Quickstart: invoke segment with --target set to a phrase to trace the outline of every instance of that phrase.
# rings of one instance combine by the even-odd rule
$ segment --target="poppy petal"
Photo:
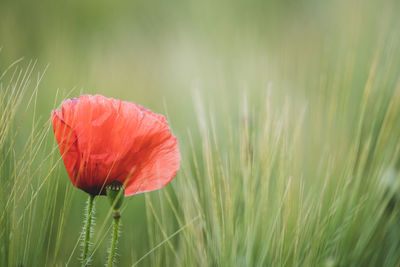
[[[104,194],[103,188],[108,184],[116,180],[126,185],[126,196],[141,192],[159,189],[173,179],[179,167],[180,161],[179,147],[176,138],[171,133],[164,116],[152,112],[137,104],[97,95],[93,96],[84,95],[75,99],[64,101],[62,105],[62,111],[57,110],[52,113],[53,125],[57,140],[68,173],[74,185],[89,193],[96,194]],[[75,140],[66,139],[66,132],[73,133]]]

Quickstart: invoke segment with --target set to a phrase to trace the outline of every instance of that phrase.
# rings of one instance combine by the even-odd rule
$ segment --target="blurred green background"
[[[47,0],[35,1],[1,0],[0,8],[0,73],[16,60],[23,57],[22,65],[27,66],[30,60],[37,60],[33,77],[47,69],[37,94],[36,117],[42,124],[48,120],[52,109],[59,105],[64,96],[74,97],[84,93],[99,94],[138,103],[159,113],[167,114],[174,133],[178,136],[183,151],[190,151],[186,134],[188,129],[197,136],[197,115],[194,107],[200,96],[205,107],[221,124],[217,124],[217,130],[229,114],[239,117],[240,104],[246,91],[250,108],[256,114],[263,106],[267,91],[271,93],[272,106],[278,111],[288,99],[297,114],[297,107],[307,106],[308,114],[304,122],[310,134],[305,134],[303,144],[314,157],[303,161],[306,166],[312,168],[325,143],[340,144],[337,149],[344,155],[356,127],[359,105],[372,67],[376,77],[373,92],[380,96],[381,107],[388,103],[400,76],[400,1],[349,0],[323,1],[313,0],[227,1],[195,0],[149,1],[59,1]],[[56,207],[62,206],[64,193],[72,194],[70,206],[66,211],[60,250],[56,260],[42,259],[46,256],[51,258],[52,252],[44,251],[42,255],[30,255],[29,250],[24,261],[39,265],[44,262],[55,262],[62,264],[62,259],[68,258],[79,237],[86,194],[71,186],[64,170],[62,165],[40,191],[39,196],[45,199],[44,192],[50,192],[55,183],[60,194]],[[147,240],[144,195],[130,199],[123,215],[123,235],[120,242],[121,266],[128,266],[152,247]],[[22,151],[33,123],[28,119],[22,124],[17,146]],[[98,226],[104,221],[108,210],[106,199],[100,199],[97,204]],[[103,262],[107,244],[105,240],[95,256],[94,267]],[[59,231],[48,226],[50,230],[42,229],[49,240]],[[79,247],[70,263],[74,266],[78,264]],[[50,149],[50,145],[38,154],[43,158]],[[45,162],[50,166],[39,171],[44,177],[52,163]],[[334,98],[346,100],[333,107]],[[54,141],[51,133],[48,138],[49,144]],[[175,183],[184,178],[178,175]],[[394,129],[393,136],[400,132]],[[41,184],[38,180],[35,188]]]
[[[47,98],[53,100],[57,89],[68,91],[73,88],[82,93],[98,93],[134,101],[161,111],[164,99],[173,113],[183,109],[172,102],[178,99],[189,99],[178,103],[190,107],[193,90],[198,89],[213,94],[215,103],[227,102],[226,97],[234,97],[244,88],[255,91],[264,90],[269,83],[288,83],[279,90],[285,90],[289,93],[298,93],[300,97],[309,97],[318,82],[321,71],[328,72],[344,66],[349,57],[354,57],[353,68],[355,78],[365,76],[377,47],[390,46],[395,50],[398,41],[399,21],[397,17],[400,4],[396,1],[170,1],[121,1],[117,3],[106,1],[12,1],[2,0],[1,5],[1,20],[0,31],[2,51],[0,55],[3,68],[18,58],[38,59],[38,69],[43,70],[45,65],[50,64],[41,87],[39,101]],[[52,108],[53,101],[44,100],[40,107],[43,113]],[[310,92],[305,95],[300,91],[304,84],[306,79]],[[388,51],[391,57],[398,58],[398,51]],[[187,124],[191,118],[181,118]]]

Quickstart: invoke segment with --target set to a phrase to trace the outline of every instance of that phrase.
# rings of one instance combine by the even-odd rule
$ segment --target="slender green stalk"
[[[89,251],[90,239],[92,224],[93,213],[94,201],[95,196],[90,194],[89,197],[87,204],[87,212],[85,225],[84,232],[85,234],[83,244],[83,252],[82,265],[86,266],[87,262],[88,253]]]
[[[115,254],[119,232],[120,214],[120,212],[118,211],[114,211],[114,226],[111,246],[108,259],[108,263],[107,265],[108,267],[112,267],[113,265]]]

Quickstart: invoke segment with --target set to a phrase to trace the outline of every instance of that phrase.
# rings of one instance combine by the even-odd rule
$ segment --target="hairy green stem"
[[[119,232],[120,215],[119,211],[114,211],[114,217],[113,215],[114,220],[113,225],[114,223],[114,226],[111,246],[109,254],[107,267],[112,267],[113,265],[115,254]]]
[[[87,204],[87,210],[85,226],[84,231],[83,251],[82,265],[86,267],[87,262],[88,252],[89,252],[90,238],[92,225],[93,211],[94,201],[95,195],[90,194],[89,197]]]

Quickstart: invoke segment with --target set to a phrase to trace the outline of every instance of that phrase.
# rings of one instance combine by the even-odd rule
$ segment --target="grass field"
[[[182,158],[181,167],[175,179],[163,189],[127,198],[123,204],[116,266],[400,266],[400,18],[400,3],[394,0],[382,1],[320,1],[314,0],[292,1],[123,1],[119,3],[106,1],[71,1],[58,3],[48,0],[37,3],[4,0],[0,4],[0,206],[0,266],[80,266],[82,231],[87,194],[72,185],[65,170],[53,133],[49,114],[65,99],[85,93],[104,95],[138,103],[166,116],[174,134],[178,137]],[[92,267],[106,264],[111,231],[111,210],[105,196],[95,200],[95,224],[90,252]]]

